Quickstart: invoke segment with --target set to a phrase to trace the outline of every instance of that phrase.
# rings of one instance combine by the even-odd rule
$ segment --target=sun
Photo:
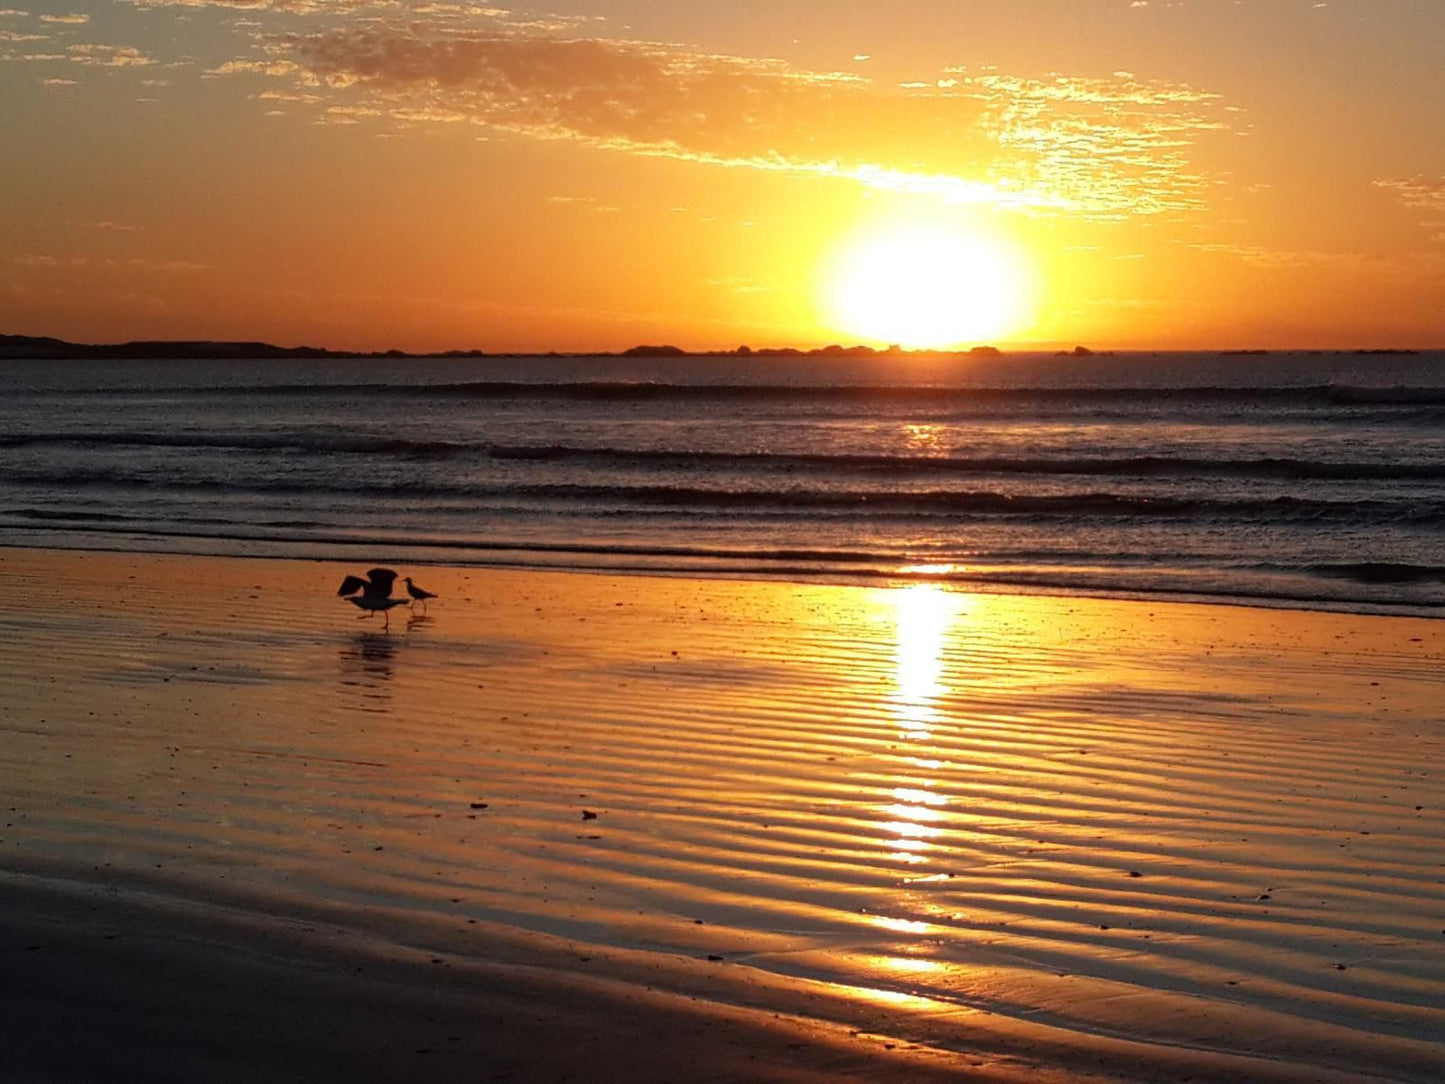
[[[1017,332],[1025,321],[1030,300],[1023,260],[1014,248],[981,234],[919,226],[881,230],[853,237],[834,252],[823,278],[824,318],[831,328],[872,342],[893,343],[912,349],[945,348],[985,342]]]

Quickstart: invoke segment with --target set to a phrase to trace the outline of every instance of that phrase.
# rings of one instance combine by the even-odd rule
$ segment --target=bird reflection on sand
[[[407,641],[394,630],[359,632],[344,642],[338,653],[342,686],[364,701],[357,705],[361,710],[387,711],[392,697],[397,655]],[[420,634],[434,623],[435,619],[423,614],[408,612],[405,633]]]
[[[399,641],[385,633],[364,632],[358,634],[342,647],[339,653],[342,690],[358,696],[363,701],[355,706],[363,711],[384,712],[389,710],[392,693],[390,686],[394,679],[394,663]]]

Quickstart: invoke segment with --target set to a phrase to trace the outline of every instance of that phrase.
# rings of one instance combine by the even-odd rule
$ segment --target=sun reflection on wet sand
[[[896,636],[896,689],[892,698],[894,715],[904,736],[910,739],[928,739],[938,714],[937,699],[946,691],[941,683],[944,643],[949,627],[951,611],[948,594],[936,584],[916,584],[896,591],[895,610]]]
[[[943,678],[945,645],[955,611],[953,599],[940,587],[932,584],[917,584],[892,593],[895,646],[894,685],[886,701],[900,736],[914,747],[931,742],[942,717],[938,701],[947,691]],[[887,795],[894,800],[881,807],[882,827],[890,836],[893,849],[887,858],[902,865],[923,866],[932,861],[935,845],[943,834],[947,797],[937,792],[930,770],[940,763],[935,759],[908,755],[901,759],[906,771]],[[926,923],[877,915],[875,925],[895,933],[920,935],[929,931]],[[908,768],[930,772],[928,776],[917,775]]]
[[[386,936],[466,954],[481,925],[560,938],[599,965],[637,952],[642,983],[655,984],[658,961],[704,962],[677,985],[803,980],[840,1020],[886,1005],[887,1026],[946,1043],[945,1012],[1024,1035],[1123,1036],[1149,1050],[1250,1049],[1301,1063],[1351,1064],[1367,1050],[1397,1079],[1432,1080],[1422,1037],[1440,1033],[1438,832],[1439,685],[1445,623],[1368,621],[1348,617],[1009,596],[967,596],[924,584],[889,590],[455,571],[449,589],[478,599],[371,641],[330,605],[332,576],[305,564],[11,555],[0,562],[14,601],[0,660],[13,714],[0,780],[23,816],[7,836],[7,855],[36,864],[75,854],[81,870],[113,868],[322,900],[384,903]],[[143,606],[114,607],[114,583],[134,574]],[[247,606],[259,583],[275,608]],[[72,607],[48,605],[59,582]]]

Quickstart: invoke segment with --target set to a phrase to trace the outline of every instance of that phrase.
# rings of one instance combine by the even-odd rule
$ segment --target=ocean
[[[0,545],[347,559],[375,563],[577,568],[871,583],[929,580],[972,589],[1222,601],[1437,616],[1445,605],[1445,352],[1407,354],[1017,354],[949,359],[719,356],[666,359],[543,357],[247,361],[4,361],[0,373]]]

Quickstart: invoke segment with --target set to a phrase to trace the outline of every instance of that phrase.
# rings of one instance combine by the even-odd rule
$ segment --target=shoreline
[[[487,561],[456,556],[469,552],[553,554],[560,557],[578,553],[599,556],[667,557],[679,555],[666,549],[644,549],[620,554],[606,547],[576,548],[421,540],[399,543],[360,539],[282,542],[295,552],[243,552],[159,547],[139,549],[132,545],[105,546],[91,543],[74,545],[0,541],[0,550],[159,556],[163,557],[347,564],[359,563],[495,571],[714,580],[724,582],[790,584],[861,589],[903,589],[915,585],[927,585],[962,594],[1014,595],[1062,600],[1081,599],[1161,605],[1209,606],[1427,620],[1445,620],[1445,604],[1368,602],[1281,594],[1212,594],[1182,590],[1072,587],[1061,582],[979,578],[919,571],[738,568],[734,566],[710,569],[700,562],[697,566],[669,567],[640,564],[601,564]],[[277,540],[229,536],[175,535],[201,543],[214,542],[223,547],[255,541],[275,546]],[[389,546],[395,547],[391,556],[369,557]],[[397,556],[408,549],[420,552],[422,557]],[[326,552],[309,554],[308,547]],[[84,531],[68,526],[67,533]]]
[[[11,691],[0,780],[11,800],[0,837],[0,950],[25,994],[25,1041],[0,1057],[20,1079],[51,1080],[132,1064],[132,1078],[387,1078],[486,1079],[485,1071],[547,1077],[677,1079],[712,1063],[707,1079],[1282,1080],[1431,1079],[1445,1016],[1437,833],[1445,791],[1429,770],[1445,747],[1438,696],[1445,628],[1432,619],[896,588],[428,566],[416,576],[442,596],[423,613],[396,612],[387,634],[335,598],[336,562],[0,548],[0,677]],[[93,1045],[64,1040],[88,1027]]]

